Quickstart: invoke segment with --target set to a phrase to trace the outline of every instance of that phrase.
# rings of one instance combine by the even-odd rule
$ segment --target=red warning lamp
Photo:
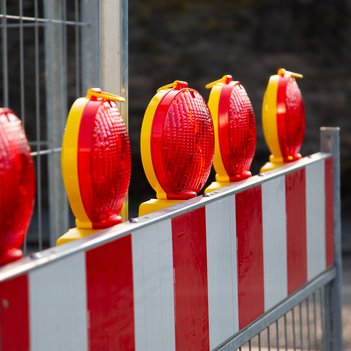
[[[272,153],[268,163],[261,168],[261,172],[265,172],[301,158],[299,153],[303,140],[305,132],[305,117],[304,106],[300,90],[294,78],[303,78],[300,74],[289,72],[284,69],[280,69],[277,75],[271,76],[268,85],[264,98],[262,110],[262,120],[264,133],[266,141]]]
[[[151,200],[141,205],[139,211],[139,215],[143,215],[196,196],[206,183],[211,169],[214,152],[214,129],[210,111],[203,97],[196,91],[189,88],[186,82],[176,81],[159,89],[146,110],[143,122],[141,134],[141,153],[144,170],[151,185],[157,193],[157,200]]]
[[[9,109],[1,108],[0,113],[0,187],[1,191],[0,196],[0,222],[1,226],[0,237],[0,266],[21,258],[24,255],[20,249],[23,243],[30,221],[33,212],[35,192],[35,175],[34,166],[29,147],[22,124],[18,117]]]
[[[129,186],[131,173],[131,158],[130,145],[127,131],[116,102],[124,102],[123,98],[103,92],[99,88],[89,89],[86,97],[77,99],[71,108],[68,118],[62,148],[62,169],[64,182],[72,210],[76,217],[77,228],[72,229],[58,240],[58,245],[71,241],[108,227],[121,223],[123,218],[119,215]]]
[[[214,160],[213,164],[216,171],[216,182],[212,183],[210,187],[205,190],[206,193],[222,187],[228,185],[232,182],[239,181],[251,177],[250,167],[255,152],[256,144],[256,125],[254,112],[249,98],[244,88],[240,82],[234,81],[230,75],[225,75],[220,79],[207,85],[206,88],[211,88],[209,100],[209,106],[213,118],[216,138],[216,143]]]

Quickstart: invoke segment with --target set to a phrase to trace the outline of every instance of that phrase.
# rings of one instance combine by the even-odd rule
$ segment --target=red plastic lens
[[[110,226],[121,222],[120,212],[129,187],[131,172],[131,158],[130,145],[127,131],[119,110],[115,102],[111,101],[100,102],[102,101],[89,101],[83,112],[79,136],[78,169],[81,194],[85,210],[89,218],[93,224],[93,228],[101,228]]]
[[[33,161],[30,153],[30,149],[20,120],[9,109],[0,109],[0,187],[1,191],[0,196],[0,221],[1,225],[0,240],[0,256],[4,255],[7,250],[18,249],[21,247],[30,222],[33,210],[35,193],[35,174]]]
[[[278,137],[279,138],[280,148],[284,162],[291,162],[302,157],[298,154],[302,144],[305,132],[305,118],[304,105],[302,99],[301,93],[294,78],[290,77],[280,77],[278,85],[277,108],[277,115]]]
[[[250,168],[255,151],[256,145],[256,125],[254,112],[249,98],[243,86],[238,82],[233,82],[223,86],[221,93],[219,111],[219,141],[223,164],[231,182],[247,178],[251,176]]]
[[[167,93],[159,105],[155,115],[152,130],[151,146],[153,163],[156,175],[160,184],[167,195],[167,199],[184,199],[194,197],[202,189],[206,182],[210,173],[214,154],[214,130],[212,118],[208,107],[204,99],[197,91],[190,89],[185,89],[178,91],[174,89]]]

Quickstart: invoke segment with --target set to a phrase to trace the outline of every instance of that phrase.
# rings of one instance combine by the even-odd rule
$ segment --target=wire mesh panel
[[[288,351],[297,350],[332,350],[331,345],[330,333],[331,329],[330,322],[330,294],[334,281],[334,271],[329,270],[284,301],[273,308],[260,318],[219,347],[215,350],[264,351],[273,351],[284,350]]]
[[[325,326],[325,319],[326,309],[329,308],[325,290],[328,286],[317,290],[307,298],[294,307],[288,312],[271,324],[265,329],[238,349],[242,351],[251,350],[253,351],[258,350],[267,351],[286,350],[290,351],[295,350],[327,350],[326,346],[327,340],[327,332]]]
[[[36,167],[37,187],[35,210],[23,249],[25,254],[54,245],[58,237],[74,225],[74,219],[70,213],[67,199],[62,180],[60,160],[62,138],[68,113],[68,108],[76,98],[84,94],[88,86],[99,85],[99,63],[98,35],[92,33],[98,32],[98,0],[1,0],[1,43],[0,106],[12,109],[22,120],[32,152]],[[88,71],[94,73],[84,74]]]

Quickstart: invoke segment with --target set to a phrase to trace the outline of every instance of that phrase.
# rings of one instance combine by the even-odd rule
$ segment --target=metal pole
[[[330,286],[329,284],[323,287],[324,307],[324,331],[323,335],[324,341],[324,351],[337,350],[332,348],[333,347],[331,343],[332,338],[332,334],[331,329],[332,328],[331,317],[332,310],[331,310],[329,302],[330,300]]]
[[[7,55],[8,55],[7,49],[8,51],[7,44],[7,16],[6,18],[7,13],[6,0],[2,0],[1,5],[1,11],[4,15],[2,18],[1,22],[3,26],[2,31],[2,52],[3,50],[2,56],[3,64],[2,62],[3,70],[3,101],[2,106],[5,107],[9,107],[8,84],[8,59]]]
[[[101,86],[102,90],[124,97],[126,102],[120,104],[120,109],[122,117],[128,131],[128,0],[100,0],[100,38]],[[124,221],[128,220],[128,196],[127,194],[121,214]]]
[[[333,154],[334,169],[333,173],[334,191],[334,259],[336,271],[336,277],[330,284],[329,299],[329,312],[330,310],[329,321],[331,331],[330,335],[332,350],[339,351],[343,351],[342,334],[342,318],[341,314],[342,310],[342,262],[341,239],[341,224],[340,201],[340,129],[337,127],[323,127],[320,129],[321,145],[321,151]]]
[[[61,147],[67,116],[67,93],[65,57],[66,52],[63,26],[66,24],[47,23],[45,29],[45,54],[46,76],[46,92],[47,132],[49,143],[49,148],[52,149]],[[68,202],[62,178],[61,169],[61,154],[52,152],[48,156],[48,164],[49,206],[50,230],[50,246],[55,246],[57,239],[68,231]],[[44,2],[45,19],[64,19],[65,15],[61,0],[49,0]]]
[[[81,18],[82,22],[89,22],[88,26],[82,26],[81,31],[81,56],[82,60],[81,64],[82,72],[82,93],[85,94],[89,88],[96,87],[100,87],[100,57],[99,50],[100,52],[99,27],[99,0],[82,0],[81,5]]]
[[[40,90],[39,67],[39,38],[38,15],[38,0],[34,1],[35,29],[35,90],[36,122],[36,143],[38,155],[37,156],[37,166],[36,170],[37,184],[37,196],[38,220],[38,248],[40,252],[42,249],[42,200],[41,165],[40,147],[41,137],[40,102]]]

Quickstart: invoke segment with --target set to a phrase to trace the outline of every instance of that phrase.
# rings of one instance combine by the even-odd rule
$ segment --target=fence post
[[[99,0],[82,0],[81,7],[81,18],[83,22],[89,22],[88,26],[82,26],[81,32],[82,34],[81,38],[82,78],[82,96],[84,96],[89,88],[96,87],[100,87],[100,59],[99,50],[100,52],[99,43]]]
[[[62,136],[64,132],[67,115],[67,95],[66,72],[66,52],[64,36],[64,28],[59,24],[50,22],[46,24],[45,31],[45,56],[46,78],[46,111],[47,129],[48,149],[60,148],[62,144]],[[61,171],[61,153],[56,153],[52,152],[48,156],[49,215],[50,221],[50,246],[55,246],[57,239],[68,230],[69,225],[68,220],[68,201],[63,182]],[[61,0],[49,0],[44,2],[44,11],[46,19],[64,19],[64,13]]]
[[[125,98],[125,102],[119,105],[121,114],[128,132],[128,0],[100,0],[100,53],[101,85],[102,90]],[[128,219],[128,194],[127,194],[121,214],[124,222]]]
[[[321,151],[331,153],[333,154],[334,169],[333,177],[334,201],[334,257],[336,273],[335,279],[331,282],[328,296],[329,294],[329,312],[330,338],[331,350],[338,351],[343,351],[342,328],[342,262],[341,239],[341,224],[340,201],[340,129],[337,127],[323,127],[320,129],[321,145]]]

